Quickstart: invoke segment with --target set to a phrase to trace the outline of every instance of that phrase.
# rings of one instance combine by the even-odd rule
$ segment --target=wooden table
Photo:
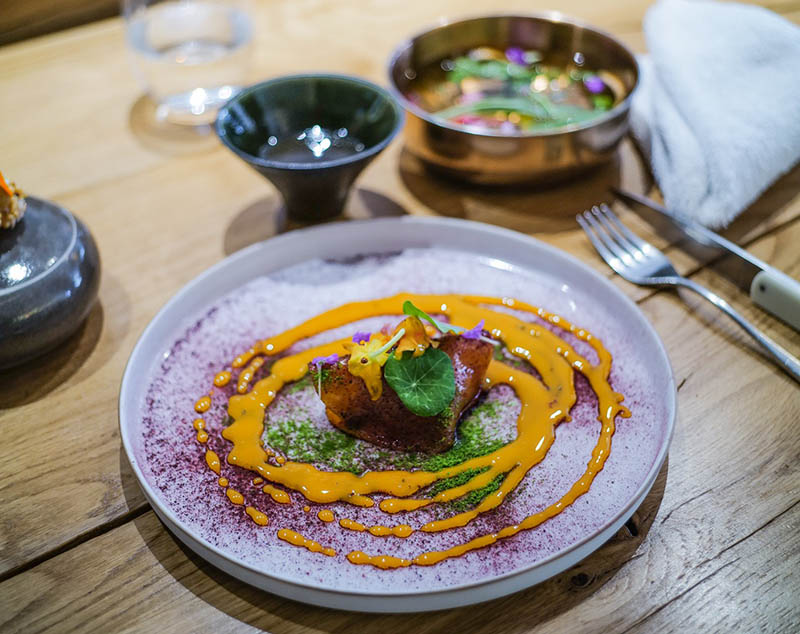
[[[147,123],[148,105],[128,68],[121,20],[113,19],[0,49],[0,168],[31,192],[64,204],[90,225],[104,258],[99,300],[79,332],[49,356],[0,377],[0,630],[30,632],[43,630],[154,631],[392,632],[735,631],[796,631],[800,621],[798,469],[800,401],[799,386],[764,358],[727,318],[694,298],[639,288],[614,278],[652,322],[667,346],[679,387],[679,419],[669,459],[652,494],[621,533],[578,566],[537,587],[478,606],[423,615],[369,616],[311,607],[257,591],[216,570],[182,547],[163,527],[145,501],[121,450],[116,406],[123,367],[144,326],[182,285],[229,253],[282,229],[275,190],[208,135],[159,132]],[[608,197],[605,187],[612,181],[647,192],[648,173],[627,141],[617,162],[583,182],[541,192],[487,192],[433,180],[404,152],[398,140],[361,176],[346,213],[351,218],[401,213],[454,216],[486,221],[523,231],[567,251],[612,278],[572,220],[575,212]],[[320,70],[358,74],[382,83],[385,60],[398,40],[441,17],[492,10],[491,0],[392,3],[379,1],[280,0],[259,5],[253,80],[297,71]],[[794,278],[800,278],[800,168],[787,174],[725,233]],[[566,0],[558,7],[614,33],[638,52],[645,48],[640,22],[647,4],[628,0]],[[683,271],[721,294],[783,346],[800,354],[799,335],[754,307],[734,285],[677,250],[668,250]],[[800,23],[800,7],[795,0],[773,0],[768,6]],[[543,1],[506,1],[504,11],[547,8]],[[658,243],[664,244],[630,213],[625,217]]]

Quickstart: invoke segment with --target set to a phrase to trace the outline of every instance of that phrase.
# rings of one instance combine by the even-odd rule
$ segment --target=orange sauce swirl
[[[502,475],[500,487],[472,509],[444,519],[429,522],[416,529],[423,532],[438,532],[468,525],[476,517],[498,507],[534,465],[543,460],[555,439],[555,426],[569,418],[569,412],[575,402],[574,371],[583,374],[597,396],[600,433],[584,473],[557,502],[515,524],[443,550],[422,553],[411,559],[353,551],[347,555],[348,562],[384,568],[428,565],[484,547],[538,525],[556,515],[587,491],[608,457],[617,416],[629,417],[630,413],[621,403],[623,396],[612,389],[608,381],[612,357],[596,337],[559,316],[514,299],[477,296],[400,294],[389,298],[347,304],[321,314],[281,334],[258,343],[232,361],[232,368],[243,368],[237,383],[237,393],[228,400],[228,413],[234,422],[222,431],[222,436],[232,444],[226,463],[253,471],[266,481],[301,493],[306,499],[318,503],[345,502],[356,506],[373,507],[372,494],[388,494],[378,507],[385,513],[409,511],[455,499],[483,487]],[[279,354],[301,339],[364,318],[400,313],[406,299],[430,314],[446,314],[452,323],[468,328],[484,318],[484,328],[503,341],[508,351],[532,365],[542,379],[494,360],[488,368],[484,388],[505,384],[514,389],[521,402],[516,438],[496,451],[435,472],[391,470],[360,473],[322,471],[309,464],[280,460],[278,465],[267,462],[272,452],[262,444],[265,410],[285,384],[302,379],[312,358],[345,353],[342,339],[275,360],[267,376],[250,385],[257,369],[263,366],[268,355]],[[485,309],[485,305],[501,306],[532,313],[589,344],[598,356],[596,365],[582,356],[567,342],[539,323],[527,322],[511,314]],[[412,497],[421,489],[437,481],[453,477],[470,469],[481,472],[464,484],[441,492],[432,498]],[[416,531],[409,525],[367,527],[355,521],[343,519],[338,523],[342,528],[382,536],[406,537]],[[280,539],[315,552],[325,552],[320,545],[287,528],[277,532]],[[194,408],[199,412],[209,409],[202,397]]]

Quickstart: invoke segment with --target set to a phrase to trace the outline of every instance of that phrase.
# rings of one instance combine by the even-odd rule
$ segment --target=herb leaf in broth
[[[503,134],[513,134],[530,130],[556,128],[585,122],[612,108],[624,92],[624,85],[609,72],[590,70],[583,66],[584,61],[563,63],[545,60],[538,51],[526,51],[516,46],[504,50],[483,46],[424,70],[416,83],[415,100],[435,115],[452,123],[474,128],[498,131]]]

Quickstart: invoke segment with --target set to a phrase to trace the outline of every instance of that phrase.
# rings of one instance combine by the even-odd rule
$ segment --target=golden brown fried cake
[[[320,397],[325,405],[328,418],[333,425],[347,433],[371,443],[396,450],[438,453],[446,450],[454,444],[457,423],[462,413],[477,396],[493,353],[493,345],[480,339],[470,339],[456,335],[445,335],[439,341],[439,348],[449,356],[453,365],[455,377],[455,397],[451,404],[439,415],[427,417],[419,416],[408,410],[383,377],[383,394],[376,400],[372,400],[363,380],[348,371],[346,359],[322,367],[322,379],[315,383],[315,389],[321,389]]]

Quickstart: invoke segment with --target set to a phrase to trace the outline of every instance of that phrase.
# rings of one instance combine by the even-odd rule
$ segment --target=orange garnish
[[[11,197],[14,195],[8,184],[6,182],[1,171],[0,172],[0,188],[4,190],[9,197]]]
[[[401,329],[405,329],[405,333],[399,341],[395,353],[395,358],[399,360],[405,351],[412,351],[414,357],[421,356],[431,344],[431,340],[426,331],[425,327],[419,318],[415,316],[408,316],[404,321],[399,324],[395,330],[395,334]]]

